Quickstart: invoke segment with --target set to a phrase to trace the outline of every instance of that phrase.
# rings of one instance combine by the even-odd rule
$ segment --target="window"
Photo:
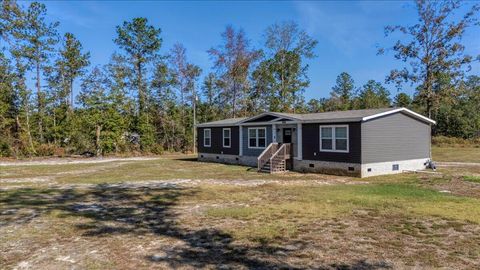
[[[204,129],[204,146],[206,147],[210,147],[211,145],[211,129]]]
[[[231,129],[229,128],[224,128],[223,131],[223,147],[231,148]]]
[[[248,130],[248,134],[249,148],[265,148],[266,144],[266,128],[249,128]]]
[[[345,152],[345,153],[349,152],[348,126],[349,125],[337,125],[335,126],[320,126],[320,151],[327,152]]]

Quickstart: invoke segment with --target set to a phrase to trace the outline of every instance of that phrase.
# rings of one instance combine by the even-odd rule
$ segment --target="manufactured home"
[[[313,172],[364,177],[425,169],[431,159],[431,127],[435,121],[405,108],[385,108],[377,109],[357,110],[304,114],[269,112],[246,118],[232,118],[197,125],[198,139],[198,160],[256,167],[260,171],[273,173],[289,170],[304,172]]]

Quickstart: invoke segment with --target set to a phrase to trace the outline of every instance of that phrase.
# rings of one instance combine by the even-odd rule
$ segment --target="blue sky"
[[[211,62],[206,50],[221,43],[220,34],[228,24],[243,28],[254,47],[262,48],[262,35],[265,28],[273,23],[288,20],[295,21],[319,42],[316,50],[317,58],[308,61],[311,84],[305,93],[307,99],[328,96],[338,74],[344,71],[349,72],[353,77],[357,86],[363,85],[369,78],[383,82],[388,72],[393,68],[398,68],[402,64],[394,59],[392,54],[376,56],[377,46],[392,45],[394,40],[385,38],[383,30],[385,25],[408,24],[416,23],[415,3],[408,1],[364,1],[360,2],[340,1],[317,2],[311,1],[304,2],[242,1],[227,2],[223,1],[202,2],[196,1],[185,2],[125,1],[46,1],[49,17],[60,22],[60,32],[73,32],[81,41],[85,49],[91,52],[92,64],[106,64],[113,51],[118,50],[113,42],[115,35],[115,26],[135,17],[146,17],[151,24],[162,29],[163,46],[162,53],[166,53],[177,42],[184,44],[190,61],[200,66],[205,74],[211,70]],[[467,53],[476,55],[480,54],[480,31],[478,27],[467,32],[464,38]],[[480,74],[480,65],[475,64],[471,73]],[[407,85],[403,90],[409,94],[413,93],[412,87]],[[393,95],[397,93],[393,86],[388,86]]]

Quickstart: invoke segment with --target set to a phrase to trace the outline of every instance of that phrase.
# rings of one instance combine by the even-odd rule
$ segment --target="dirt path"
[[[1,161],[0,166],[24,166],[47,165],[55,165],[76,164],[90,164],[103,163],[117,161],[142,161],[162,159],[159,157],[131,157],[129,158],[55,158],[38,160],[18,161]]]
[[[348,178],[336,178],[338,179],[324,180],[291,180],[287,181],[279,180],[265,180],[261,179],[241,180],[217,179],[174,179],[162,180],[156,179],[140,181],[120,181],[117,183],[109,183],[101,184],[103,187],[118,188],[169,188],[192,187],[206,185],[210,185],[214,186],[219,185],[229,186],[250,187],[268,185],[272,184],[285,186],[298,185],[312,186],[345,184],[349,185],[366,184],[370,183],[366,181],[353,181]],[[37,184],[41,182],[49,188],[58,189],[92,188],[99,185],[99,184],[60,184],[54,181],[53,177],[47,178],[42,178],[4,179],[0,179],[0,183],[16,183],[29,182],[29,184]],[[0,190],[7,190],[11,189],[24,188],[26,185],[8,185],[10,186],[0,187]]]
[[[468,166],[480,166],[480,163],[464,162],[436,162],[437,166],[441,167],[445,167]]]

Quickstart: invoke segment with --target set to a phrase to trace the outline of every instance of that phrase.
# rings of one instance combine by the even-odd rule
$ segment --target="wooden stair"
[[[268,161],[261,167],[260,172],[270,173],[274,173],[285,172],[286,170],[286,160],[282,159],[277,159],[272,163],[274,163],[273,168],[270,162],[271,161]]]
[[[291,152],[290,154],[291,149],[290,144],[284,144],[280,145],[277,143],[272,143],[266,148],[258,158],[258,171],[268,173],[278,173],[285,172],[287,168],[286,165],[288,160],[291,156]]]

